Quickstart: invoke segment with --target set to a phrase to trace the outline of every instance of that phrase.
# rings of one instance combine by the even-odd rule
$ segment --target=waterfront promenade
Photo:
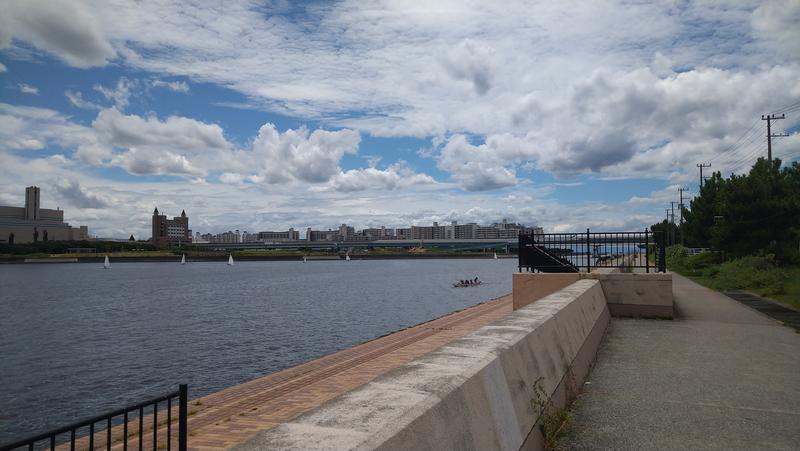
[[[274,427],[320,405],[326,401],[366,383],[380,375],[444,345],[512,312],[512,298],[507,295],[376,339],[351,348],[190,401],[188,424],[188,448],[195,450],[206,450],[227,448],[247,440],[257,433]],[[144,434],[144,444],[152,443],[152,434]],[[96,443],[105,446],[103,434],[98,434]],[[121,443],[117,440],[112,447],[121,449]],[[130,438],[131,447],[139,439]]]
[[[673,321],[613,318],[590,376],[573,408],[574,415],[570,433],[564,442],[564,449],[800,449],[800,333],[719,293],[705,288],[677,274],[673,274],[673,290],[677,316]]]

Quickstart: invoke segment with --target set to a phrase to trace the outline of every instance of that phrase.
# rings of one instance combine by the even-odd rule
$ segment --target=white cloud
[[[9,0],[4,3],[4,22],[0,28],[5,30],[5,34],[0,30],[0,48],[10,46],[12,37],[26,41],[36,47],[60,58],[70,65],[82,68],[103,65],[115,57],[115,52],[111,43],[105,34],[95,8],[83,1],[71,0],[60,1],[58,8],[54,8],[52,2],[45,0]]]
[[[326,189],[341,192],[351,192],[369,190],[391,190],[404,189],[416,186],[436,186],[437,182],[430,176],[426,174],[417,173],[404,162],[398,162],[383,170],[373,167],[347,170],[339,173],[331,179]]]
[[[125,152],[114,155],[109,163],[111,166],[118,166],[124,169],[131,174],[142,175],[157,175],[204,176],[207,171],[192,164],[186,156],[165,150],[132,148]]]
[[[796,55],[800,55],[800,8],[800,2],[793,0],[768,0],[761,3],[752,14],[751,23],[755,36],[761,39],[764,45],[776,49]]]
[[[0,73],[8,72],[7,71],[7,69],[5,65],[1,63],[0,64]]]
[[[93,109],[100,110],[104,108],[102,106],[89,101],[84,100],[81,92],[66,90],[65,95],[71,104],[76,107],[84,109]]]
[[[90,129],[71,122],[68,117],[50,109],[24,106],[17,106],[4,103],[0,103],[0,150],[32,150],[41,149],[49,145],[72,147],[89,143],[94,140],[94,136]]]
[[[172,147],[184,150],[224,149],[230,146],[224,136],[222,128],[218,125],[205,123],[189,118],[177,116],[171,116],[163,121],[154,116],[144,117],[136,115],[125,115],[115,108],[109,108],[101,111],[91,125],[104,142],[115,147],[129,148],[134,147]]]
[[[184,93],[188,93],[190,89],[188,84],[183,81],[174,81],[170,82],[161,80],[153,80],[150,84],[154,87],[159,87],[168,89],[177,92]]]
[[[108,208],[111,204],[104,197],[85,188],[76,180],[62,180],[54,186],[61,198],[67,202],[67,204],[81,208],[96,209]]]
[[[37,95],[39,94],[39,90],[35,87],[27,84],[21,83],[17,85],[20,91],[20,92],[28,94]]]
[[[96,85],[92,88],[101,94],[108,100],[112,101],[115,107],[120,110],[124,110],[128,105],[132,90],[138,86],[138,82],[134,80],[130,80],[122,76],[117,82],[116,88],[107,88],[101,85]]]
[[[512,137],[506,136],[492,136],[483,144],[477,145],[470,144],[464,135],[455,135],[449,139],[443,147],[437,161],[440,168],[452,174],[453,178],[469,191],[478,191],[489,190],[516,185],[517,179],[513,165],[514,161],[522,155],[521,143]]]
[[[261,127],[253,144],[249,167],[254,169],[257,174],[263,175],[268,183],[278,183],[297,180],[313,183],[322,183],[339,173],[340,160],[344,155],[357,153],[360,138],[359,133],[351,130],[328,131],[319,129],[312,132],[303,127],[296,130],[289,129],[283,133],[279,132],[274,125],[268,123]]]

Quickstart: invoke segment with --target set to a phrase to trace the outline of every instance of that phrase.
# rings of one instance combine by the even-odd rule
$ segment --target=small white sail
[[[234,265],[234,261],[232,255],[233,254],[229,254],[229,258],[227,264],[228,266],[232,266]]]
[[[108,269],[111,267],[109,259],[107,255],[106,255],[104,260],[104,264],[103,265],[104,269]]]
[[[307,259],[306,256],[303,256],[303,263],[306,263]]]
[[[344,260],[349,261],[351,260],[348,253],[347,255],[346,253],[346,259]]]
[[[495,252],[493,258],[496,259],[498,259],[498,257],[496,253]]]
[[[182,257],[181,261],[181,265],[182,265],[186,264],[185,254],[183,254]]]

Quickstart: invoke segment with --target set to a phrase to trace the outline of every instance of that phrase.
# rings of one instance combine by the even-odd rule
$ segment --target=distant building
[[[292,227],[288,231],[282,232],[272,231],[268,231],[258,232],[257,236],[257,240],[263,242],[273,242],[299,241],[299,231],[295,231]]]
[[[376,240],[385,240],[394,238],[394,234],[392,229],[388,229],[384,226],[381,226],[381,228],[369,228],[361,230],[361,235],[366,239],[371,241]]]
[[[424,239],[432,240],[445,239],[445,226],[439,226],[437,222],[433,222],[433,226],[411,226],[411,239],[420,240],[426,240]]]
[[[87,226],[73,227],[64,222],[64,211],[59,209],[44,209],[40,207],[40,189],[34,185],[26,188],[25,207],[0,206],[0,243],[27,243],[38,241],[89,240],[88,230]]]
[[[184,210],[179,217],[175,217],[168,219],[166,215],[159,214],[158,209],[155,207],[152,218],[152,233],[151,242],[155,245],[187,244],[192,242],[192,232],[188,226],[188,218]]]
[[[395,238],[399,240],[406,240],[411,239],[412,232],[412,228],[396,228],[395,231]]]

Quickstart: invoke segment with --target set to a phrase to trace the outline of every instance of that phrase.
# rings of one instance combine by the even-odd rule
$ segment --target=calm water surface
[[[447,260],[411,260],[288,262],[241,262],[230,268],[223,263],[120,263],[105,271],[97,264],[0,265],[0,443],[174,390],[179,383],[188,383],[191,399],[352,346],[356,344],[509,293],[517,259]],[[485,283],[480,287],[453,289],[451,282],[477,276]]]

